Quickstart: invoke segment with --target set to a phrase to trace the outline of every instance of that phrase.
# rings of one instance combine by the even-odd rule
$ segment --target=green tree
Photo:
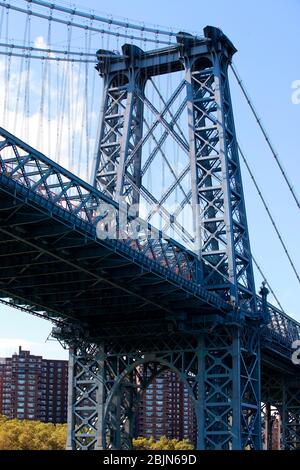
[[[10,419],[0,415],[0,450],[61,450],[65,449],[66,438],[67,434],[67,426],[64,424],[58,424],[44,423],[37,421]],[[139,437],[133,440],[133,448],[139,450],[193,450],[193,446],[189,441],[185,439],[181,441],[176,439],[169,439],[164,436],[157,441],[152,438]]]
[[[44,423],[36,421],[9,419],[2,416],[0,419],[0,450],[60,450],[65,448],[66,438],[66,424],[59,424],[55,425],[50,423]]]
[[[157,442],[152,438],[139,437],[133,440],[133,445],[134,449],[139,450],[193,450],[194,448],[192,444],[186,439],[181,440],[173,439],[169,439],[163,435]]]

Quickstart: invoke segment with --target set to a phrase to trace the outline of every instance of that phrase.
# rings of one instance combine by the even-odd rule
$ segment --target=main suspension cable
[[[260,266],[253,255],[252,254],[252,259],[255,265],[262,277],[269,289],[274,298],[282,312],[285,313],[285,312],[277,296],[271,286],[265,275],[262,270]]]
[[[141,37],[116,31],[93,27],[84,24],[73,22],[52,16],[51,19],[54,22],[67,25],[74,27],[92,31],[98,33],[134,40],[140,41]],[[0,2],[0,6],[22,13],[28,14],[28,10],[4,2]],[[148,43],[149,42],[157,44],[161,44],[170,45],[170,41],[162,40],[157,37],[153,38],[149,37],[144,37],[143,41]],[[30,15],[36,17],[47,20],[49,19],[49,15],[44,14],[31,10]],[[49,9],[51,9],[51,5],[49,3]]]
[[[253,173],[242,150],[241,149],[239,143],[238,145],[238,150],[250,176],[262,202],[271,222],[277,235],[286,255],[292,268],[299,283],[300,283],[300,277],[298,272],[293,261],[285,243],[279,230],[272,215],[265,199],[257,183]]]
[[[33,55],[29,53],[25,54],[20,53],[16,53],[9,51],[1,51],[0,49],[0,55],[2,55],[10,57],[17,57],[27,59],[38,59],[43,61],[47,60],[48,61],[65,62],[80,63],[89,63],[96,64],[98,60],[80,59],[76,59],[72,57],[69,58],[64,56],[62,57],[53,57],[49,56],[47,51],[45,50],[46,55]]]
[[[126,21],[117,20],[113,18],[108,18],[101,16],[96,15],[93,13],[87,13],[78,10],[69,8],[40,0],[26,0],[27,2],[54,10],[72,15],[81,17],[90,20],[117,26],[121,27],[125,29],[133,29],[143,32],[153,33],[157,35],[162,35],[172,37],[176,37],[177,33],[173,33],[172,29],[168,30],[163,30],[147,26],[144,24],[138,25],[140,24],[130,23]],[[144,42],[144,38],[142,35],[142,39]]]
[[[275,150],[273,145],[262,122],[260,117],[259,117],[257,112],[249,95],[245,88],[241,79],[234,65],[231,63],[231,68],[233,73],[251,110],[270,149],[276,162],[285,181],[291,193],[293,198],[295,201],[298,208],[300,209],[300,201],[294,190],[290,180],[286,173],[280,160],[278,154]]]

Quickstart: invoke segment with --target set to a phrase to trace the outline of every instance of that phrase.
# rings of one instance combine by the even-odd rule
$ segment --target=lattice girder
[[[280,437],[281,449],[288,450],[300,450],[300,382],[298,378],[290,375],[283,375],[268,373],[264,373],[262,385],[262,401],[277,409],[280,420]]]
[[[142,392],[154,378],[167,368],[174,371],[185,384],[193,401],[198,428],[197,449],[237,449],[241,448],[258,449],[260,444],[259,346],[257,329],[250,326],[247,331],[235,326],[221,327],[215,326],[211,331],[195,336],[174,335],[165,340],[150,338],[130,341],[130,344],[122,341],[103,343],[94,358],[87,356],[85,363],[82,359],[82,347],[79,351],[78,361],[81,369],[83,361],[85,365],[83,388],[81,377],[76,371],[76,349],[73,354],[73,362],[74,366],[72,403],[69,407],[70,413],[73,408],[73,419],[68,421],[77,424],[69,436],[73,443],[68,447],[77,448],[93,448],[130,449],[134,431],[134,417]]]
[[[101,56],[97,67],[106,84],[101,134],[95,172],[95,185],[118,201],[122,196],[128,204],[145,202],[153,205],[146,216],[149,221],[161,219],[165,233],[171,230],[204,261],[203,283],[209,289],[216,291],[226,299],[239,306],[250,316],[256,313],[255,290],[250,247],[232,107],[228,79],[227,68],[236,49],[218,28],[205,27],[203,40],[179,32],[177,39],[177,46],[149,52],[144,52],[135,46],[123,45],[123,52],[127,57],[117,55],[107,60]],[[157,188],[150,190],[145,183],[146,174],[159,156],[168,170],[169,182],[158,197]],[[183,71],[183,77],[165,98],[152,77]],[[182,166],[180,170],[173,169],[169,146],[165,152],[165,140],[172,141],[182,154]],[[149,98],[144,90],[150,82],[163,105],[159,107],[155,100]],[[111,89],[118,94],[112,103],[122,111],[113,114],[115,120],[111,120]],[[181,196],[176,208],[170,209],[168,204],[176,198],[179,192]],[[153,119],[151,123],[144,118],[146,108]],[[155,147],[147,152],[146,145],[152,140]],[[182,221],[189,213],[192,220]],[[107,135],[111,136],[112,142],[107,144]],[[146,159],[141,167],[141,158],[146,155]],[[114,88],[110,83],[119,83]],[[124,105],[118,104],[122,98]],[[185,212],[188,206],[191,212]]]

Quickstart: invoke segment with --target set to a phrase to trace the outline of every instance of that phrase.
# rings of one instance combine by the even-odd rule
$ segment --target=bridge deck
[[[18,147],[11,146],[11,137],[5,130],[5,139],[1,145],[2,150],[14,150],[5,157],[1,156],[0,191],[0,260],[0,286],[2,298],[13,298],[15,303],[34,306],[37,311],[45,311],[52,317],[66,318],[79,322],[92,331],[115,323],[118,327],[126,322],[136,325],[138,321],[145,326],[150,319],[152,324],[157,320],[158,328],[167,321],[172,321],[184,311],[190,314],[205,315],[218,312],[223,315],[230,310],[230,306],[216,295],[208,291],[195,282],[196,270],[196,257],[174,241],[160,239],[153,242],[151,247],[141,246],[131,240],[101,240],[97,237],[95,204],[87,203],[86,194],[93,194],[107,202],[102,194],[20,141],[12,140]],[[72,182],[72,188],[80,186],[81,201],[66,190]],[[53,183],[53,173],[65,176],[60,185]],[[89,207],[88,218],[83,210]],[[85,197],[86,207],[81,204]]]
[[[131,239],[98,239],[96,229],[97,211],[100,201],[115,205],[101,193],[7,132],[0,128],[0,223],[0,299],[45,315],[53,319],[58,318],[79,324],[93,334],[106,334],[110,330],[121,331],[123,325],[135,332],[154,329],[156,334],[165,332],[175,321],[188,320],[192,322],[215,315],[225,319],[232,309],[229,304],[216,295],[201,286],[201,271],[197,257],[173,240],[165,239],[161,235],[155,240],[141,239],[136,242]],[[289,359],[291,355],[291,342],[300,337],[300,324],[270,304],[271,323],[265,330],[265,349]]]

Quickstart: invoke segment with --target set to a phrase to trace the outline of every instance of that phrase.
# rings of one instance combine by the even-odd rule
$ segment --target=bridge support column
[[[83,343],[70,347],[69,368],[68,412],[68,419],[67,450],[79,450],[104,449],[103,417],[104,413],[104,382],[103,378],[104,366],[103,347],[92,345],[83,345]]]
[[[104,90],[103,109],[101,119],[101,127],[99,139],[99,146],[94,171],[94,185],[104,193],[116,200],[126,196],[126,202],[133,204],[138,204],[140,199],[139,190],[141,183],[141,142],[143,130],[143,97],[145,82],[145,78],[135,62],[143,51],[136,46],[127,44],[123,46],[123,52],[127,57],[125,70],[121,71],[108,72],[110,66],[104,60],[100,60],[97,67],[101,76],[104,77]]]
[[[195,411],[197,422],[197,448],[215,450],[238,449],[259,449],[261,437],[260,414],[260,348],[258,327],[248,325],[216,325],[193,334],[176,334],[162,338],[136,339],[128,342],[121,339],[105,345],[76,346],[72,348],[70,355],[68,435],[68,449],[131,449],[134,435],[134,417],[142,392],[156,376],[168,368],[174,371],[185,384],[195,405]]]
[[[196,409],[198,434],[197,449],[259,449],[261,444],[260,403],[260,363],[259,336],[256,328],[248,330],[237,327],[218,327],[210,334],[200,336],[198,356],[199,360],[198,369],[198,398],[196,402]]]
[[[289,382],[283,382],[282,387],[282,394],[283,392],[282,401],[282,442],[284,450],[300,450],[300,381],[291,381]]]
[[[300,381],[296,378],[290,375],[279,375],[272,374],[272,371],[268,370],[263,372],[263,385],[262,402],[270,403],[274,415],[276,409],[280,417],[280,421],[279,428],[281,449],[290,450],[300,449]]]
[[[121,449],[130,450],[132,447],[132,440],[134,437],[135,421],[134,423],[136,405],[138,400],[135,396],[135,385],[134,380],[131,382],[122,383],[115,392],[107,409],[105,424],[106,434],[108,432],[107,447],[111,449]]]

